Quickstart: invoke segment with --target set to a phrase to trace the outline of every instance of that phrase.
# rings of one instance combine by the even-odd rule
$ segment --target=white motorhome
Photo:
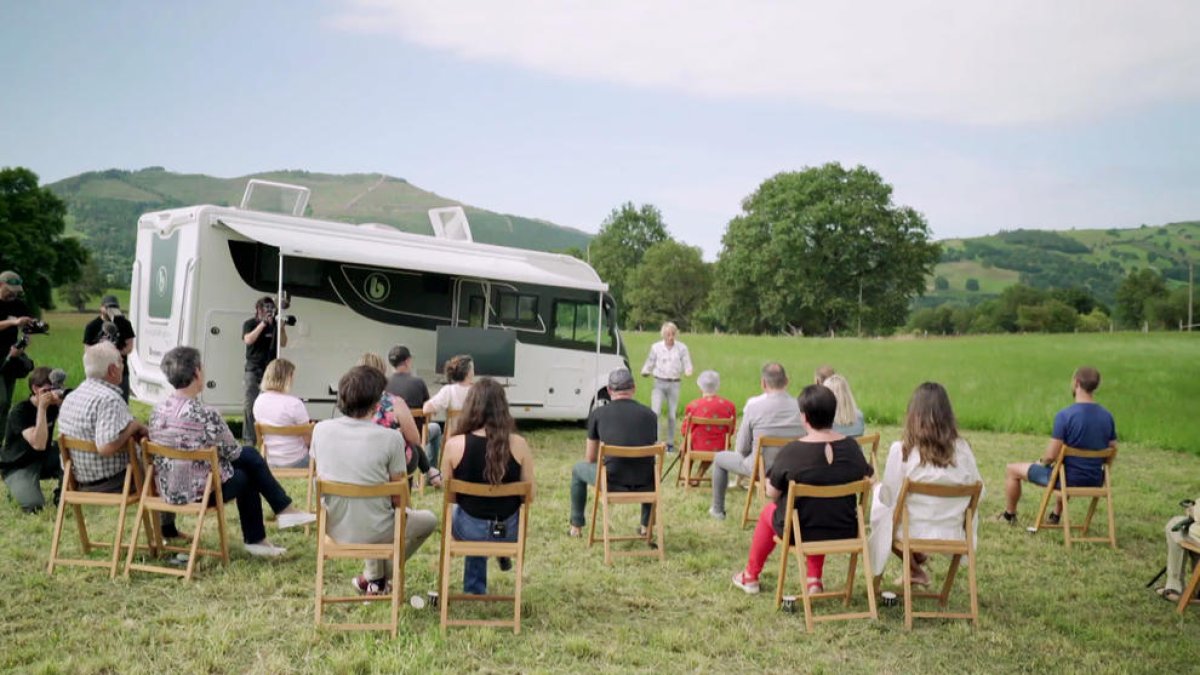
[[[228,414],[241,414],[243,403],[243,322],[252,317],[257,298],[273,295],[297,323],[287,327],[288,343],[279,352],[298,366],[292,393],[304,399],[314,420],[331,416],[337,379],[367,351],[385,355],[393,344],[406,344],[414,354],[414,371],[436,392],[442,360],[455,353],[472,353],[478,375],[494,376],[505,385],[514,417],[575,420],[586,417],[597,399],[603,398],[607,372],[628,365],[607,286],[588,264],[569,256],[475,243],[461,207],[430,211],[435,236],[405,233],[381,224],[354,225],[301,217],[307,202],[308,188],[252,181],[240,208],[203,205],[148,213],[139,218],[129,312],[138,338],[128,362],[134,398],[153,405],[172,392],[159,367],[162,355],[179,344],[202,350],[206,383],[203,400]],[[291,215],[248,209],[254,189],[265,186],[290,196]]]

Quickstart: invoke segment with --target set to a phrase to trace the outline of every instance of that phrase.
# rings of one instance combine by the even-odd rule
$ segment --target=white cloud
[[[1001,125],[1077,119],[1113,113],[1141,105],[1200,97],[1200,3],[1189,0],[1006,0],[998,3],[951,0],[849,0],[841,2],[787,2],[780,0],[511,0],[345,0],[333,23],[344,30],[380,33],[469,60],[507,64],[543,73],[720,98],[749,97],[805,101],[835,108],[971,124]]]

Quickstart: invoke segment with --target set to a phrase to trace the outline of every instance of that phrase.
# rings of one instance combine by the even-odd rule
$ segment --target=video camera
[[[45,334],[49,332],[49,326],[46,322],[39,319],[34,319],[33,321],[21,327],[21,335],[13,347],[19,350],[25,349],[29,343],[29,336],[35,334]]]
[[[271,317],[273,321],[290,327],[296,325],[297,321],[297,317],[291,314],[280,316],[279,310],[273,302],[267,302],[262,304],[264,313]],[[290,303],[288,298],[285,295],[283,310],[288,309]]]
[[[65,383],[66,385],[67,374],[64,370],[56,368],[51,371],[49,377],[50,383],[52,387],[52,391],[60,401],[65,397],[66,391]]]

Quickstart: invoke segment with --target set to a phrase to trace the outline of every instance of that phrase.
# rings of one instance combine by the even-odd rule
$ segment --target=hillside
[[[573,247],[586,248],[592,235],[541,220],[493,212],[420,189],[403,179],[377,174],[334,175],[301,171],[277,171],[223,179],[200,174],[178,174],[156,166],[136,171],[110,170],[82,174],[45,186],[68,203],[68,228],[82,237],[114,285],[126,286],[134,249],[135,223],[144,212],[197,204],[238,205],[248,179],[255,178],[302,185],[311,189],[308,216],[351,223],[380,222],[411,232],[432,234],[426,211],[433,207],[464,206],[476,241],[487,243],[540,250],[559,251]]]
[[[929,281],[929,293],[918,301],[918,306],[934,306],[953,301],[972,304],[1000,293],[1005,288],[1018,282],[1039,288],[1083,287],[1088,289],[1101,301],[1111,306],[1114,302],[1117,289],[1125,275],[1136,269],[1151,267],[1160,271],[1172,287],[1185,284],[1188,278],[1188,261],[1200,260],[1200,220],[1128,229],[1047,231],[1021,229],[977,238],[945,240],[942,258]],[[937,291],[934,280],[940,276],[947,280],[949,289]],[[968,279],[976,279],[978,291],[967,291]]]

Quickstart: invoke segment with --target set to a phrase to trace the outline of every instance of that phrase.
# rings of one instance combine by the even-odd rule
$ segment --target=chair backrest
[[[660,443],[644,446],[621,446],[606,444],[601,442],[597,460],[598,464],[607,458],[657,458],[661,460],[665,452],[665,443]]]
[[[914,494],[949,499],[970,498],[964,509],[964,528],[972,527],[970,520],[976,510],[982,492],[983,484],[979,482],[966,485],[944,485],[912,481],[906,478],[902,485],[893,515],[893,526],[898,527],[906,510],[909,496]]]
[[[802,533],[800,529],[799,515],[796,505],[797,498],[831,499],[857,495],[856,509],[860,532],[865,531],[862,505],[869,497],[871,489],[871,481],[867,479],[847,483],[823,486],[799,483],[793,481],[789,482],[786,503],[787,513],[785,513],[785,542],[789,531],[794,534],[796,543],[802,542]]]
[[[523,481],[493,485],[485,483],[478,483],[450,478],[443,487],[447,500],[453,501],[453,497],[457,495],[464,495],[489,498],[506,497],[521,497],[522,501],[527,503],[532,493],[532,482]]]
[[[446,414],[446,427],[444,431],[444,437],[448,437],[457,434],[456,424],[461,413],[461,410],[447,409]]]
[[[878,453],[878,448],[880,443],[881,437],[880,433],[876,432],[869,434],[865,433],[859,436],[854,437],[867,456],[869,462],[873,468],[876,468]],[[870,448],[868,454],[868,445]]]
[[[694,417],[690,415],[685,417],[684,424],[689,430],[689,433],[684,437],[683,441],[685,449],[691,449],[691,438],[697,427],[704,426],[721,427],[720,432],[723,437],[723,448],[730,449],[729,441],[734,432],[735,421],[731,418],[716,418]]]
[[[75,479],[71,473],[73,463],[70,453],[72,451],[86,453],[99,454],[99,450],[93,442],[75,438],[60,434],[58,438],[58,444],[62,466],[64,470],[64,481],[71,481],[65,487],[70,490]],[[124,447],[116,452],[126,454],[133,480],[133,485],[137,486],[141,485],[141,470],[139,464],[136,460],[136,452],[134,442],[131,437],[126,443]]]
[[[796,439],[787,437],[762,436],[757,439],[755,451],[756,455],[761,458],[762,466],[765,471],[770,469],[780,449]]]
[[[1087,450],[1079,449],[1063,445],[1059,454],[1059,461],[1067,457],[1072,457],[1094,459],[1103,459],[1106,466],[1110,466],[1115,460],[1117,453],[1117,449],[1111,447],[1104,450]]]
[[[426,413],[424,412],[422,408],[410,408],[410,413],[414,420],[419,426],[424,423],[427,417]]]
[[[316,482],[318,499],[324,496],[335,496],[349,498],[373,498],[402,496],[406,505],[409,499],[409,492],[407,480],[395,481],[370,485],[360,485],[326,480],[318,478]]]
[[[142,444],[142,449],[149,477],[154,473],[153,460],[156,456],[168,459],[194,462],[201,461],[209,463],[211,490],[217,497],[218,501],[223,502],[220,477],[219,456],[216,447],[209,447],[192,450],[184,450],[154,443],[145,440]],[[158,494],[156,481],[150,480],[147,488],[150,494]]]
[[[316,423],[311,421],[303,424],[284,426],[276,426],[255,422],[255,429],[259,452],[265,461],[268,461],[269,447],[266,441],[266,435],[279,436],[297,436],[306,438],[306,444],[311,445],[311,436]]]

